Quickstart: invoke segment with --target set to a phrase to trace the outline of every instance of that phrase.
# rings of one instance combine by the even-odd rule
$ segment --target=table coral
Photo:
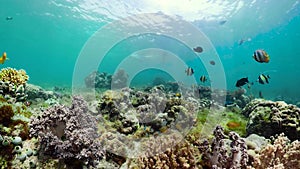
[[[30,126],[30,135],[33,137],[38,137],[40,143],[39,156],[42,158],[46,159],[50,158],[59,159],[65,163],[68,168],[81,168],[83,165],[92,166],[94,165],[96,161],[102,159],[103,155],[102,149],[100,144],[98,140],[97,141],[98,136],[97,132],[96,123],[94,117],[88,114],[88,109],[87,104],[81,97],[75,96],[73,99],[72,105],[69,107],[62,105],[56,105],[47,109],[43,112],[41,116],[32,119]]]

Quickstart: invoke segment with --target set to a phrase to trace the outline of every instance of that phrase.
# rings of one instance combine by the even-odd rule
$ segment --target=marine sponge
[[[28,82],[29,77],[23,69],[17,70],[13,68],[7,67],[9,68],[5,68],[1,69],[0,74],[0,80],[5,82],[7,81],[11,83],[12,83],[17,86],[21,85],[26,84],[27,80]]]
[[[38,137],[40,144],[39,157],[45,159],[52,158],[61,160],[66,164],[68,168],[80,168],[84,165],[93,166],[97,160],[101,160],[103,156],[102,147],[97,139],[98,138],[96,121],[95,121],[94,117],[88,114],[88,110],[87,103],[80,97],[74,95],[71,107],[69,107],[62,105],[56,105],[45,110],[40,117],[32,118],[30,125],[30,136]]]

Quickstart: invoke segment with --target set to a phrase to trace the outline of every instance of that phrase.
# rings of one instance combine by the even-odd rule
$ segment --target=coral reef
[[[30,123],[30,137],[38,137],[40,144],[39,153],[40,159],[47,159],[51,158],[58,159],[66,164],[67,168],[80,168],[84,165],[89,166],[94,166],[96,161],[100,160],[103,156],[101,145],[97,140],[98,136],[97,131],[97,125],[94,117],[88,114],[87,103],[80,97],[74,95],[72,105],[69,107],[62,105],[56,105],[43,111],[41,116],[33,118]]]
[[[22,70],[17,70],[13,68],[7,67],[9,68],[5,68],[1,69],[0,74],[0,80],[4,82],[8,82],[13,84],[16,85],[14,86],[25,85],[29,78],[30,77],[26,74],[25,70],[21,69]]]
[[[120,69],[112,76],[111,87],[113,89],[119,89],[123,88],[127,86],[128,74],[124,71],[126,70]]]
[[[26,100],[27,94],[26,96],[25,89],[25,85],[23,84],[18,85],[18,86],[14,84],[7,81],[5,83],[4,81],[0,81],[0,95],[2,95],[8,102],[13,103],[18,101],[22,101]]]
[[[56,98],[56,96],[54,92],[52,91],[47,91],[42,88],[42,87],[35,85],[31,84],[27,84],[26,86],[26,90],[25,92],[27,96],[27,99],[30,100],[34,100],[38,98],[45,100],[50,99]]]
[[[123,88],[127,86],[127,85],[128,76],[124,69],[120,69],[113,75],[111,75],[107,73],[103,72],[101,73],[97,71],[95,71],[88,75],[85,79],[85,84],[87,88],[106,89],[119,89]]]
[[[248,104],[242,111],[242,112],[246,117],[250,117],[247,126],[247,133],[250,134],[255,133],[264,136],[268,138],[277,134],[284,133],[290,140],[295,140],[300,138],[300,123],[299,125],[300,117],[300,110],[297,106],[286,104],[285,102],[279,101],[276,102],[259,99],[255,99]]]
[[[25,90],[26,82],[28,81],[29,77],[26,73],[25,70],[17,70],[13,68],[7,67],[9,68],[5,68],[1,69],[0,74],[0,94],[8,101],[12,103],[19,101],[23,101],[26,99],[27,95],[25,94]]]
[[[199,168],[197,162],[196,156],[195,156],[197,151],[190,143],[186,141],[182,141],[182,142],[172,147],[167,149],[165,152],[148,157],[142,157],[137,160],[137,164],[129,167],[127,168],[133,168],[133,166],[137,166],[137,168],[145,169],[150,168],[165,168],[184,169]]]
[[[244,139],[240,138],[238,134],[234,132],[229,132],[228,136],[227,136],[223,133],[223,129],[221,126],[217,126],[214,131],[214,138],[210,146],[208,140],[204,140],[204,141],[198,144],[198,147],[201,152],[203,152],[202,161],[202,167],[217,168],[226,168],[239,169],[246,168],[248,160],[247,147],[245,142]]]
[[[100,88],[98,89],[102,88],[109,89],[111,86],[112,79],[112,75],[108,75],[107,73],[103,72],[101,73],[97,71],[94,71],[85,78],[85,84],[87,88]]]
[[[175,125],[174,124],[176,120],[177,127],[182,126],[184,128],[193,122],[195,114],[192,113],[197,112],[199,106],[198,101],[190,97],[186,98],[185,102],[182,98],[172,97],[168,98],[165,93],[161,90],[155,87],[150,92],[134,91],[128,88],[123,88],[120,92],[114,91],[109,91],[105,92],[102,98],[99,102],[97,109],[100,114],[104,115],[110,121],[115,123],[115,124],[119,123],[118,127],[123,134],[131,134],[135,132],[139,126],[151,127],[152,132],[159,131],[163,127]]]
[[[2,162],[1,166],[8,168],[10,168],[12,164],[12,160],[14,159],[14,155],[16,154],[18,149],[22,146],[22,142],[28,138],[29,132],[28,124],[31,114],[32,113],[27,110],[26,106],[22,105],[21,103],[17,103],[13,104],[1,101],[0,104],[0,161]]]
[[[259,155],[254,158],[253,167],[247,167],[250,169],[250,168],[261,169],[282,169],[286,168],[293,169],[298,169],[300,165],[300,144],[298,140],[291,142],[288,138],[283,135],[285,134],[280,134],[275,140],[273,144],[269,144],[260,151]]]

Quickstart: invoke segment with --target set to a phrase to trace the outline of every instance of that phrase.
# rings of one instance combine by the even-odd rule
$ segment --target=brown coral
[[[1,69],[0,74],[0,80],[5,82],[9,82],[17,86],[26,84],[27,80],[28,82],[29,77],[23,69],[17,70],[13,68],[7,67],[9,68],[5,68]]]
[[[154,155],[156,156],[146,157],[142,157],[138,159],[138,164],[139,168],[165,168],[184,169],[197,168],[201,167],[197,163],[196,149],[188,142],[186,141],[182,141],[182,142],[171,148],[169,148],[164,152],[160,154]]]
[[[13,120],[11,120],[14,115],[14,113],[11,105],[7,104],[5,104],[1,106],[0,109],[0,124],[2,124],[6,126],[8,126],[11,122]]]
[[[282,101],[276,101],[276,102],[265,100],[259,99],[255,99],[248,104],[242,111],[241,113],[250,118],[247,125],[247,130],[246,128],[248,134],[253,134],[253,133],[267,137],[273,136],[277,134],[284,133],[290,140],[295,140],[300,138],[300,108],[294,105],[288,104]]]
[[[254,159],[253,166],[256,169],[278,169],[283,168],[294,169],[298,169],[300,165],[300,143],[298,140],[294,141],[291,143],[289,139],[282,133],[278,137],[274,142],[273,144],[270,144],[260,151],[259,155]]]

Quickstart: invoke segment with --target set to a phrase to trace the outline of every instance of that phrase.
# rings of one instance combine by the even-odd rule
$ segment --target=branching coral
[[[191,169],[200,168],[199,164],[197,164],[200,153],[197,148],[196,148],[190,143],[182,138],[182,136],[178,133],[173,132],[166,134],[160,135],[156,137],[151,137],[143,140],[141,145],[142,153],[139,157],[133,160],[129,159],[127,161],[123,166],[127,168],[136,168],[147,169],[161,168],[184,169]]]
[[[149,157],[141,157],[138,161],[138,168],[163,168],[182,169],[186,169],[197,168],[197,161],[195,155],[195,151],[196,151],[192,145],[186,141],[184,141],[180,143],[171,148],[168,148],[165,152]]]
[[[273,144],[268,145],[260,151],[259,155],[254,158],[253,166],[256,169],[282,169],[286,168],[291,169],[298,169],[300,165],[300,144],[298,140],[294,141],[291,143],[289,139],[282,134],[280,134],[275,140]]]
[[[25,70],[21,69],[22,70],[17,70],[13,68],[7,67],[9,68],[5,68],[0,71],[0,80],[5,82],[7,81],[17,86],[21,85],[26,84],[27,80],[28,82],[29,77],[26,73]]]
[[[42,115],[36,118],[33,118],[30,124],[30,135],[38,138],[40,142],[40,148],[39,153],[40,157],[60,159],[62,161],[66,164],[68,168],[80,168],[84,165],[93,166],[96,161],[101,159],[103,155],[102,149],[100,144],[97,140],[98,136],[97,133],[96,122],[94,118],[86,112],[88,111],[87,103],[80,97],[73,97],[73,101],[71,107],[63,106],[65,105],[58,105],[51,107],[44,111]]]

